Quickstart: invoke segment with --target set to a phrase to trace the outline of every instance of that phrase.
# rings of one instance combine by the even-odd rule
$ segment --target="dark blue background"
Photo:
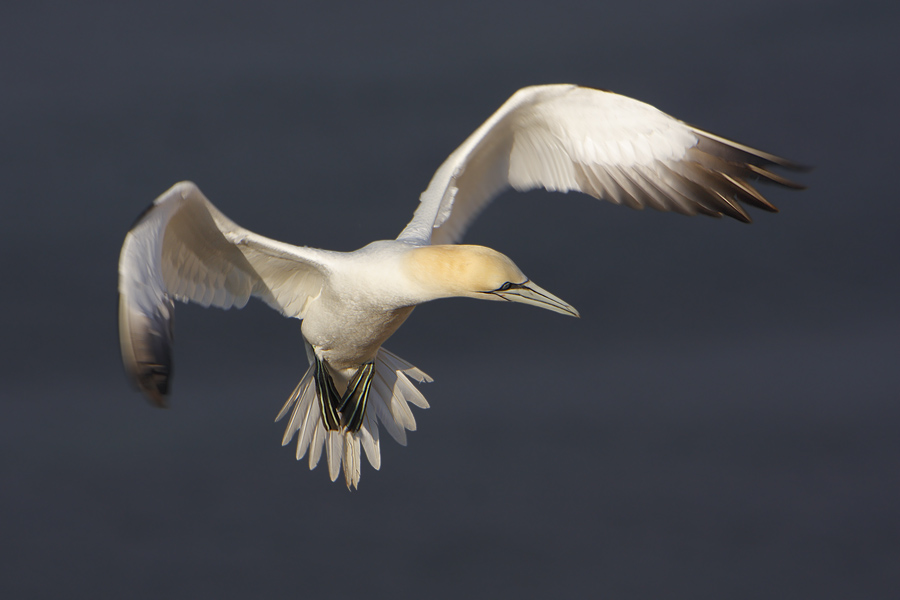
[[[344,597],[890,598],[900,589],[900,302],[900,207],[896,192],[900,12],[885,2],[491,2],[282,3],[156,2],[7,2],[0,9],[0,259],[3,271],[0,448],[0,597],[9,598],[109,597],[152,598]],[[146,204],[177,180],[192,179],[231,219],[261,234],[299,244],[347,251],[401,231],[435,167],[519,86],[574,82],[631,95],[704,128],[817,167],[803,193],[766,189],[781,215],[754,212],[755,225],[627,210],[577,195],[505,194],[465,238],[507,252],[530,277],[583,311],[580,321],[523,306],[449,299],[420,307],[387,347],[435,376],[407,449],[385,437],[381,473],[365,465],[358,493],[296,462],[272,419],[306,368],[298,326],[256,302],[240,313],[178,306],[173,409],[154,410],[128,386],[119,364],[116,324],[116,263],[124,233]]]

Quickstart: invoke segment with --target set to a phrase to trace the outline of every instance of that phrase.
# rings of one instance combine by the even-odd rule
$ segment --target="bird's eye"
[[[521,289],[527,287],[528,279],[524,282],[519,284],[510,282],[505,283],[494,291],[493,293],[499,292],[503,292],[516,289]]]

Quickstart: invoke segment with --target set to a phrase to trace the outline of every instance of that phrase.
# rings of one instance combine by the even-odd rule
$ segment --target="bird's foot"
[[[332,378],[324,362],[315,356],[315,373],[314,378],[323,422],[327,431],[334,431],[345,430],[349,432],[357,432],[361,428],[366,409],[368,396],[374,374],[374,362],[365,363],[360,366],[350,381],[343,396],[338,394]]]
[[[316,391],[319,401],[322,420],[326,429],[330,431],[335,431],[340,429],[341,422],[340,417],[338,412],[342,404],[341,396],[338,394],[333,381],[327,370],[325,363],[316,356],[315,359],[315,373],[314,378],[316,387]]]
[[[367,400],[374,373],[374,362],[368,362],[360,366],[349,383],[343,396],[339,411],[341,415],[341,424],[348,432],[357,432],[361,427],[366,410]]]

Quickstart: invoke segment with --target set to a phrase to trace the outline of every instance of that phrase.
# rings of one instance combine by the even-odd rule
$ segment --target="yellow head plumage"
[[[406,265],[408,276],[436,297],[471,296],[496,290],[506,283],[523,283],[528,279],[515,264],[506,256],[490,248],[473,245],[438,245],[417,248],[409,253]]]

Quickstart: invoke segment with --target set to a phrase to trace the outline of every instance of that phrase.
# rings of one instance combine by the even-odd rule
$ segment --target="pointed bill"
[[[523,284],[506,284],[502,287],[490,293],[508,301],[528,304],[560,313],[580,318],[579,312],[569,304],[527,279]]]

